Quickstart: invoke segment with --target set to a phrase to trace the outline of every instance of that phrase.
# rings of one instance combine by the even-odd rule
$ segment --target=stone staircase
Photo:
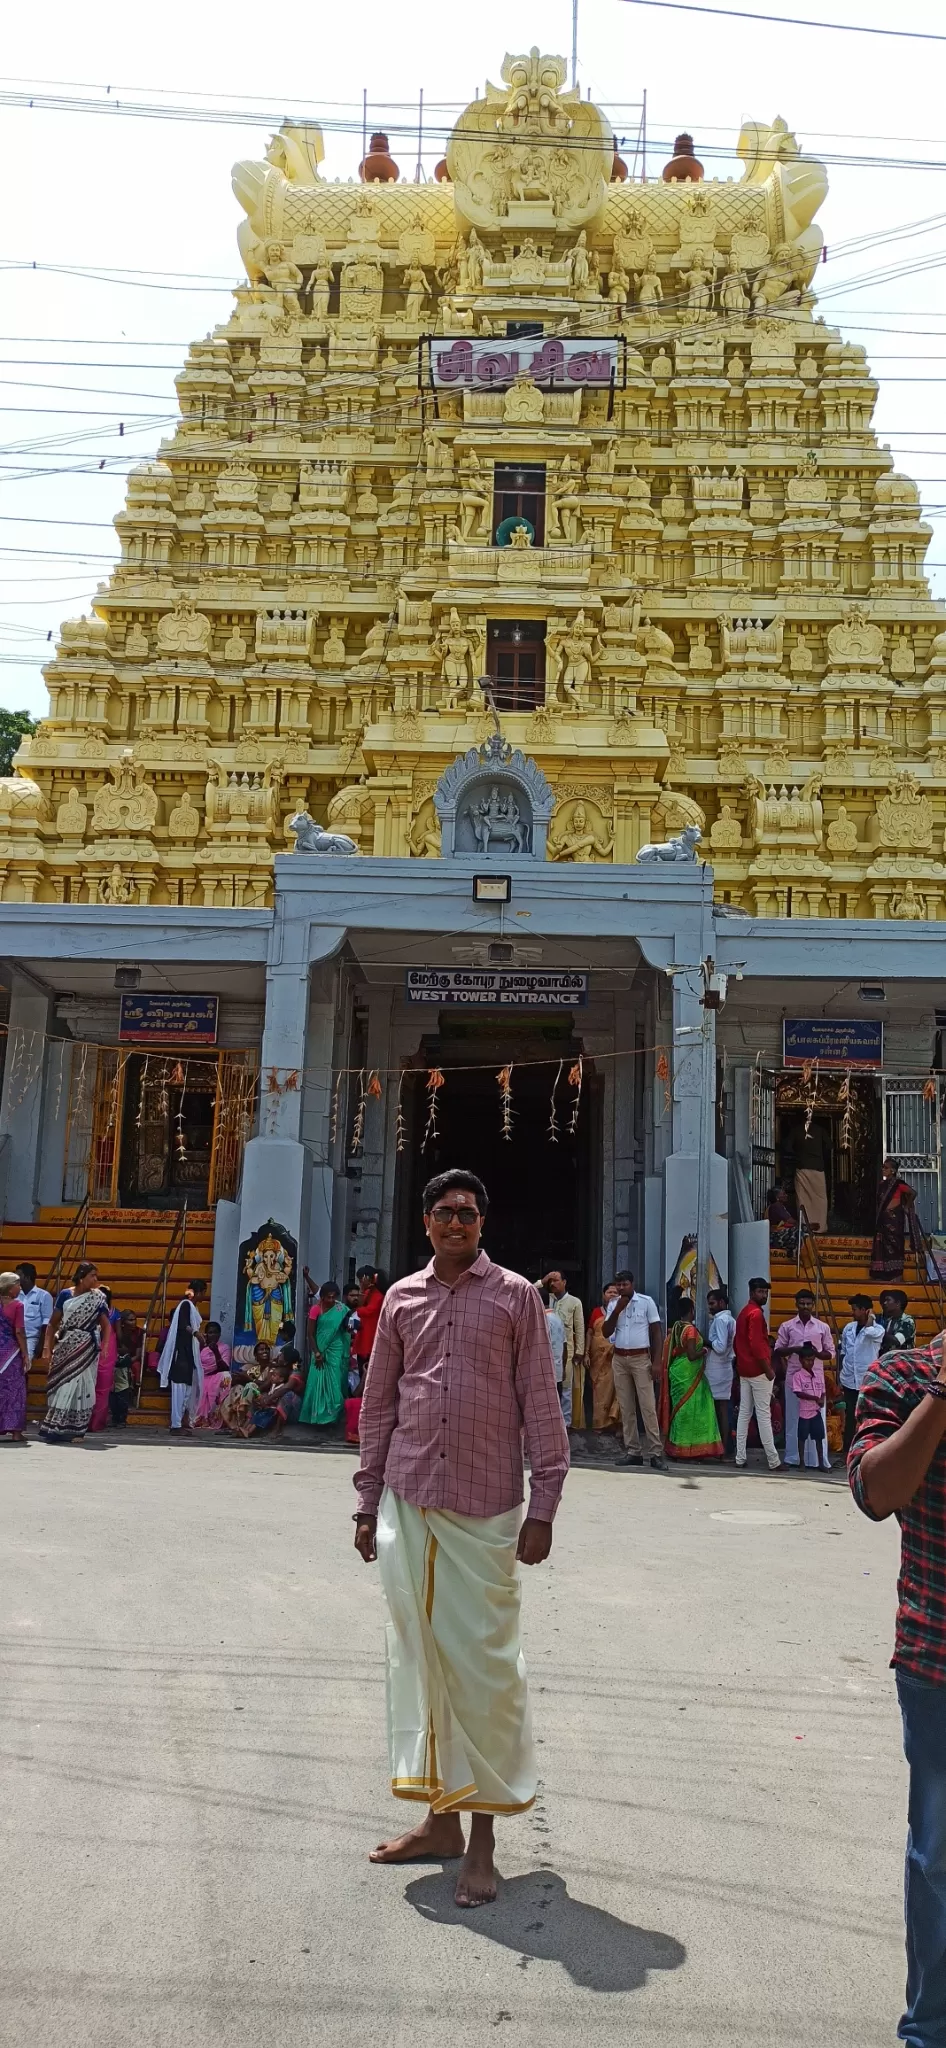
[[[97,1264],[101,1283],[110,1289],[113,1307],[134,1309],[143,1324],[162,1271],[177,1213],[89,1209],[79,1232],[73,1229],[61,1284],[68,1285],[79,1260],[90,1259]],[[54,1287],[54,1270],[60,1251],[77,1216],[76,1208],[43,1208],[33,1223],[4,1223],[0,1228],[0,1269],[9,1269],[25,1258],[35,1265],[39,1284]],[[168,1273],[166,1301],[169,1314],[188,1280],[203,1280],[210,1287],[215,1217],[213,1211],[196,1211],[188,1214],[182,1240],[178,1242]],[[139,1404],[130,1409],[129,1426],[166,1426],[169,1420],[169,1395],[160,1389],[154,1371],[146,1371]],[[45,1410],[45,1372],[35,1365],[29,1381],[28,1415],[31,1420],[40,1420]],[[160,1295],[149,1332],[149,1349],[156,1349],[162,1302]]]
[[[816,1312],[840,1329],[850,1319],[849,1296],[855,1292],[868,1293],[877,1305],[882,1284],[870,1278],[871,1239],[864,1237],[841,1237],[825,1235],[816,1240],[827,1296],[817,1304]],[[805,1285],[818,1295],[811,1259],[803,1258],[801,1271],[797,1272],[795,1258],[773,1251],[771,1259],[771,1293],[769,1307],[769,1323],[773,1336],[780,1322],[794,1313],[794,1294]],[[918,1344],[927,1342],[943,1325],[937,1291],[917,1278],[914,1259],[908,1254],[901,1284],[908,1297],[908,1309],[916,1321]]]

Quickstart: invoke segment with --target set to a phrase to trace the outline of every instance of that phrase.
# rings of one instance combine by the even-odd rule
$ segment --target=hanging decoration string
[[[664,1094],[664,1113],[669,1113],[672,1106],[672,1092],[670,1066],[667,1052],[665,1047],[661,1047],[655,1065],[655,1073],[657,1080],[662,1083]]]
[[[583,1055],[578,1058],[571,1068],[568,1077],[568,1084],[576,1090],[573,1102],[568,1128],[569,1134],[573,1135],[576,1131],[581,1100],[583,1081]]]
[[[439,1068],[435,1067],[428,1070],[427,1080],[428,1100],[428,1114],[422,1144],[422,1150],[426,1150],[428,1143],[439,1135],[438,1114],[438,1092],[445,1084],[444,1074]]]
[[[560,1058],[552,1088],[550,1100],[550,1114],[547,1135],[550,1142],[558,1143],[559,1131],[556,1098],[557,1089],[560,1082],[564,1067],[564,1060]]]
[[[511,1141],[513,1120],[512,1107],[512,1077],[513,1067],[510,1063],[502,1066],[495,1075],[500,1091],[502,1118],[502,1136],[504,1140]]]
[[[403,1107],[403,1091],[408,1070],[402,1068],[398,1083],[396,1102],[395,1129],[395,1148],[397,1153],[401,1153],[405,1150],[407,1141],[407,1130]]]
[[[359,1097],[352,1132],[349,1153],[352,1157],[361,1149],[363,1140],[367,1095],[365,1076],[365,1069],[361,1068],[359,1076]]]

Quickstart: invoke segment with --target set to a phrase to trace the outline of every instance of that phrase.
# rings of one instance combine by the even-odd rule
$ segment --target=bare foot
[[[458,1876],[454,1899],[458,1906],[473,1908],[492,1902],[496,1896],[496,1877],[494,1863],[494,1847],[491,1826],[489,1830],[474,1830]]]
[[[436,1860],[463,1857],[465,1844],[459,1815],[429,1813],[420,1825],[401,1836],[381,1844],[369,1854],[369,1860],[375,1863],[402,1863],[417,1860]]]

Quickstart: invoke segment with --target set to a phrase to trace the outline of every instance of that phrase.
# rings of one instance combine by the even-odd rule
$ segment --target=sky
[[[333,9],[285,0],[270,12],[242,1],[168,0],[149,8],[96,0],[81,9],[53,0],[41,9],[13,8],[5,19],[0,97],[0,181],[10,196],[0,235],[0,705],[41,715],[48,703],[39,665],[50,656],[61,620],[82,615],[119,550],[110,521],[122,507],[127,469],[154,452],[177,416],[173,379],[190,344],[228,316],[230,288],[243,276],[235,239],[241,212],[229,185],[234,160],[259,157],[284,113],[322,122],[327,178],[354,177],[361,154],[362,93],[367,93],[369,127],[387,127],[403,177],[416,172],[418,96],[425,101],[424,171],[429,178],[456,116],[511,53],[530,48],[571,55],[572,0],[478,0],[472,13],[442,0],[372,0]],[[827,160],[832,189],[819,215],[829,254],[816,279],[823,316],[865,347],[882,387],[874,423],[899,467],[918,479],[935,534],[928,560],[934,594],[946,598],[946,150],[941,107],[945,44],[690,13],[632,0],[578,0],[578,83],[606,109],[632,157],[646,92],[649,176],[658,176],[678,129],[692,131],[709,175],[740,176],[735,144],[743,120],[785,117],[805,151]],[[946,34],[940,0],[773,0],[770,7],[820,20]]]

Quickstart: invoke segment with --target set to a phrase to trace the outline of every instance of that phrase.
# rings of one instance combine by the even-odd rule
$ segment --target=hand
[[[368,1564],[377,1559],[376,1535],[376,1515],[364,1515],[357,1518],[354,1541],[355,1547],[364,1562]]]
[[[545,1561],[550,1552],[552,1541],[552,1524],[527,1517],[522,1524],[519,1536],[516,1555],[519,1562],[531,1566]]]

